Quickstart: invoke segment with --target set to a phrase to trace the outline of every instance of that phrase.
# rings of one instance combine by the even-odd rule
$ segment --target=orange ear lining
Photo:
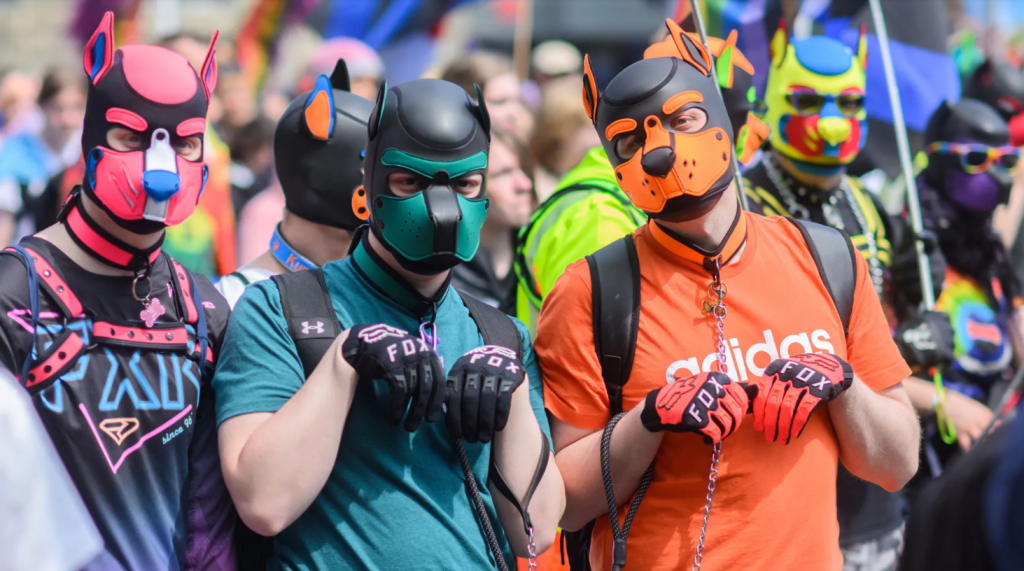
[[[596,125],[596,114],[599,95],[591,66],[589,60],[589,55],[584,55],[584,74],[582,90],[583,102],[588,116]]]

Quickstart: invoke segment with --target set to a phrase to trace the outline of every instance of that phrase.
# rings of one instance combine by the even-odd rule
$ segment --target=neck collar
[[[737,213],[727,234],[720,245],[713,251],[704,250],[683,237],[652,220],[649,225],[652,236],[658,243],[672,253],[686,261],[700,266],[710,271],[715,267],[724,267],[732,260],[746,242],[747,236],[747,221],[741,208],[737,208]]]
[[[382,260],[379,256],[366,242],[366,226],[362,226],[353,235],[353,246],[350,256],[354,267],[360,275],[384,296],[394,301],[408,311],[419,317],[423,317],[436,311],[437,306],[443,302],[448,291],[451,278],[451,271],[436,295],[431,297],[424,296]]]
[[[316,269],[319,266],[301,254],[285,239],[281,233],[281,222],[275,228],[269,244],[270,251],[279,262],[285,267],[292,272],[296,271]]]
[[[161,234],[160,238],[154,245],[144,249],[140,249],[130,245],[111,234],[89,216],[80,203],[80,187],[74,190],[62,209],[58,219],[64,226],[69,235],[76,244],[92,257],[103,263],[116,268],[140,273],[144,273],[149,267],[159,257],[165,234]]]

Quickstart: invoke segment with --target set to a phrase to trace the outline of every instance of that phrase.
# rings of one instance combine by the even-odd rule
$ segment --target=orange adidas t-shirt
[[[865,261],[857,255],[858,277],[848,339],[844,337],[841,321],[798,228],[783,218],[746,214],[747,242],[739,260],[722,268],[722,279],[728,288],[724,328],[729,348],[729,374],[752,383],[773,358],[812,352],[830,352],[848,360],[858,377],[877,391],[899,383],[911,373],[893,343]],[[802,436],[787,446],[769,443],[752,427],[753,415],[747,415],[739,429],[723,442],[723,453],[707,535],[703,568],[715,570],[741,569],[839,571],[842,566],[836,514],[836,479],[839,450],[826,405],[814,412]],[[702,267],[678,254],[684,247],[651,223],[633,232],[641,267],[641,315],[633,369],[622,399],[627,412],[643,400],[650,391],[678,379],[717,367],[713,318],[700,313],[711,276]],[[601,430],[609,419],[609,405],[593,340],[591,281],[586,261],[570,265],[543,305],[536,344],[544,379],[546,409],[561,421],[580,428]],[[666,432],[659,452],[653,480],[632,525],[628,541],[628,568],[658,571],[690,570],[700,530],[713,448],[695,434]],[[593,532],[591,563],[594,569],[609,569],[612,543],[608,517],[600,517]],[[618,512],[621,522],[628,507],[628,501]]]

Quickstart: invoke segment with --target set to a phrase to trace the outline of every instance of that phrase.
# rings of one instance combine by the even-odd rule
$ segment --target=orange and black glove
[[[646,398],[645,408],[641,413],[641,422],[650,431],[692,432],[702,435],[707,443],[717,443],[730,435],[738,428],[747,412],[750,398],[757,393],[757,386],[734,383],[727,375],[717,372],[708,372],[671,383],[662,388],[651,391]]]
[[[851,366],[844,360],[834,355],[810,353],[772,361],[764,372],[759,382],[759,390],[753,404],[754,428],[764,433],[767,441],[788,444],[792,438],[799,437],[813,412],[821,403],[833,400],[851,386],[854,376]]]

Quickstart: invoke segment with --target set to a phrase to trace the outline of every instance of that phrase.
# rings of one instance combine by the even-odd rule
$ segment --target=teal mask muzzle
[[[480,232],[487,215],[489,202],[482,187],[478,197],[468,198],[458,193],[451,185],[454,179],[486,170],[488,156],[483,151],[454,161],[438,161],[416,156],[390,147],[383,153],[381,163],[387,166],[410,171],[431,180],[430,186],[421,192],[403,197],[381,194],[375,197],[371,206],[373,230],[406,269],[425,275],[440,273],[473,258],[480,244]]]

